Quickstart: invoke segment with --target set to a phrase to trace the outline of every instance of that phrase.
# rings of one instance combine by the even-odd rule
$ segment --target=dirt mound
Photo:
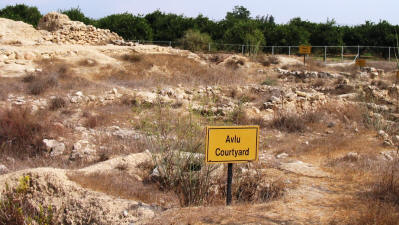
[[[67,15],[55,12],[51,12],[44,16],[39,22],[38,28],[44,30],[50,31],[52,33],[43,39],[60,44],[78,44],[101,45],[106,45],[104,44],[123,42],[123,38],[119,36],[115,33],[107,29],[98,29],[91,25],[85,25],[84,23],[77,21],[71,21]]]
[[[36,30],[33,26],[20,21],[16,21],[4,18],[0,18],[0,44],[23,45],[27,45],[34,44],[37,42],[42,40],[42,35],[48,33],[45,31],[40,31]]]
[[[17,187],[20,179],[25,176],[29,176],[30,181],[29,198],[32,205],[38,208],[41,206],[52,206],[55,212],[55,218],[59,224],[128,224],[137,222],[140,220],[154,216],[154,209],[150,206],[141,202],[113,197],[100,192],[92,191],[84,188],[69,179],[68,174],[74,171],[51,168],[38,168],[20,171],[0,176],[0,198],[1,196],[1,191],[5,189],[6,184],[13,188]],[[134,170],[139,162],[152,159],[147,153],[139,153],[126,156],[129,158],[118,158],[81,171],[87,173],[98,170],[107,171],[114,169],[114,164],[123,162]]]

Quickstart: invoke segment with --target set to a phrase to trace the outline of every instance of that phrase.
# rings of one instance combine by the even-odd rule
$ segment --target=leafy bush
[[[201,31],[191,29],[186,31],[184,36],[180,41],[183,48],[192,51],[201,51],[208,50],[209,46],[208,46],[212,41],[211,37],[208,34],[204,33],[199,32]]]
[[[121,36],[126,40],[152,40],[152,30],[149,24],[144,18],[127,13],[121,14],[115,14],[102,18],[97,21],[97,27],[104,29],[108,29],[115,32]]]
[[[46,207],[39,206],[39,210],[34,207],[30,201],[30,197],[29,195],[31,187],[30,186],[31,180],[29,176],[23,176],[20,180],[18,186],[14,189],[12,189],[7,185],[1,196],[0,203],[0,224],[15,225],[32,224],[45,225],[49,225],[56,224],[53,214],[52,206]]]
[[[0,17],[2,17],[18,21],[22,21],[26,23],[30,24],[36,27],[37,26],[39,21],[42,16],[40,12],[37,8],[38,7],[31,7],[24,4],[17,4],[14,6],[8,6],[0,10]]]

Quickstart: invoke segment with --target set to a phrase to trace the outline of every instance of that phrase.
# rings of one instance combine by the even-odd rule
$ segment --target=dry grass
[[[276,129],[292,133],[297,132],[304,132],[306,129],[306,122],[303,117],[298,116],[297,114],[285,113],[277,113],[273,119],[270,123],[270,127]]]
[[[226,67],[230,69],[235,70],[239,69],[241,65],[242,66],[246,64],[245,63],[243,60],[240,60],[242,59],[236,60],[231,59],[227,61],[225,65],[226,65]]]
[[[125,54],[121,56],[121,58],[124,62],[125,61],[132,63],[135,63],[139,62],[144,58],[140,55],[135,53],[131,54]]]
[[[144,183],[136,176],[128,174],[124,169],[116,168],[115,171],[111,171],[106,173],[97,173],[87,174],[71,173],[67,175],[71,180],[81,185],[82,187],[101,192],[121,198],[139,201],[149,204],[154,204],[169,208],[179,206],[179,201],[173,193],[160,191],[157,185],[149,183]]]
[[[39,113],[32,115],[28,109],[23,109],[16,108],[0,112],[0,137],[2,154],[5,154],[20,158],[39,155],[45,153],[45,148],[42,140],[47,137],[47,134],[50,133],[50,127],[47,121],[45,113]]]
[[[255,57],[254,61],[259,63],[266,67],[270,66],[271,65],[275,65],[279,64],[279,60],[278,57],[274,56],[269,56],[261,55],[257,55],[259,56]]]
[[[364,201],[365,202],[360,202],[353,206],[353,208],[340,213],[329,221],[328,225],[397,225],[399,220],[399,209],[395,206],[381,202],[377,201],[368,202]]]
[[[92,129],[101,126],[103,126],[109,122],[109,117],[103,114],[93,114],[95,115],[85,112],[83,115],[84,118],[86,118],[86,121],[84,122],[84,126]]]
[[[395,160],[388,163],[384,162],[379,165],[374,165],[370,169],[374,175],[373,174],[371,182],[365,182],[366,177],[362,176],[355,182],[367,191],[363,191],[353,200],[344,200],[343,206],[343,210],[328,223],[332,225],[338,224],[369,225],[396,225],[399,221],[399,176],[398,157]]]
[[[31,80],[30,81],[27,87],[28,91],[28,93],[34,95],[38,95],[42,94],[48,89],[52,88],[57,87],[58,83],[57,78],[54,76],[41,76],[33,79],[24,79],[25,82],[27,82],[27,80]]]
[[[259,202],[265,202],[277,199],[283,196],[287,188],[285,183],[281,179],[273,180],[268,181],[264,179],[264,176],[258,172],[255,174],[245,174],[239,175],[235,177],[236,181],[235,182],[233,191],[235,199],[239,202],[252,202],[250,203]]]
[[[397,155],[393,161],[388,163],[388,165],[384,169],[380,171],[375,182],[372,186],[373,190],[370,194],[371,197],[378,200],[394,204],[399,207],[399,155]]]
[[[386,72],[385,73],[393,72],[397,70],[397,67],[396,62],[382,61],[368,61],[367,64],[369,67],[373,67],[378,69],[382,69]]]
[[[91,88],[100,88],[96,85],[85,78],[80,76],[72,69],[77,65],[73,65],[63,60],[50,59],[52,60],[43,60],[36,62],[39,66],[43,68],[43,72],[37,72],[34,74],[29,74],[23,79],[28,79],[24,81],[28,83],[28,87],[39,80],[43,84],[38,86],[44,86],[43,92],[47,90],[52,91],[56,94],[70,90],[78,90],[82,88],[88,89]],[[46,87],[46,81],[52,80],[57,83],[57,89],[51,88],[55,86]]]
[[[8,95],[11,94],[15,94],[24,93],[25,87],[23,86],[25,85],[20,82],[18,82],[18,79],[12,78],[1,78],[0,76],[0,100],[2,100],[4,101],[8,99]]]
[[[106,67],[102,69],[103,73],[95,75],[96,79],[105,80],[129,87],[155,87],[161,85],[173,85],[182,84],[187,86],[208,85],[219,85],[235,83],[236,84],[241,84],[245,76],[242,76],[241,72],[218,67],[210,67],[206,65],[203,65],[192,59],[182,56],[156,54],[154,55],[143,55],[123,56],[126,60],[125,68],[122,70],[111,67]]]

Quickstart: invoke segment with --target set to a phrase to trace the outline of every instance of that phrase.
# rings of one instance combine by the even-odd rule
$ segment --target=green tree
[[[235,6],[232,12],[227,12],[225,19],[228,20],[246,20],[250,19],[250,11],[244,7],[242,6]]]
[[[192,18],[187,18],[181,15],[171,14],[166,14],[158,10],[146,15],[145,18],[150,25],[154,33],[154,40],[165,41],[174,41],[182,37],[183,37],[185,31],[189,29],[194,29],[194,23]]]
[[[327,45],[328,46],[338,46],[343,45],[343,33],[340,27],[335,25],[336,24],[335,20],[327,20],[327,22],[326,23],[322,23],[316,24],[315,23],[313,31],[311,34],[310,38],[310,42],[312,45],[323,46]]]
[[[251,48],[249,50],[250,53],[256,53],[258,50],[260,45],[265,45],[266,43],[264,36],[261,30],[257,28],[256,22],[252,20],[240,20],[235,23],[231,28],[227,29],[224,35],[224,39],[225,43],[229,43],[242,44],[251,45]]]
[[[99,19],[97,23],[97,27],[104,29],[108,29],[119,34],[121,36],[126,40],[152,40],[152,30],[150,26],[147,21],[143,17],[135,16],[129,13],[123,13],[121,14],[115,14]]]
[[[22,21],[26,23],[28,23],[34,26],[35,27],[37,27],[39,21],[42,16],[40,12],[37,8],[38,7],[31,7],[24,4],[16,4],[18,5],[11,6],[7,6],[1,10],[0,11],[0,17],[2,17],[18,21]]]
[[[272,29],[267,31],[268,33],[265,35],[270,39],[268,39],[272,44],[270,45],[289,45],[293,46],[294,45],[309,44],[309,40],[310,34],[305,28],[291,24],[286,24],[288,25],[282,25],[276,26]]]
[[[64,10],[60,12],[67,15],[68,15],[69,18],[74,21],[80,21],[88,25],[95,25],[95,20],[90,18],[86,17],[79,7],[75,7],[77,8],[72,8],[68,10]]]

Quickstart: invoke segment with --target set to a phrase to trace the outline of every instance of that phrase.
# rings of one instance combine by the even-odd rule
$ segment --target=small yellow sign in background
[[[366,60],[364,59],[357,59],[356,61],[356,65],[360,66],[361,67],[365,67],[366,63]]]
[[[206,147],[206,163],[236,163],[254,161],[258,160],[259,132],[259,126],[207,126]]]
[[[299,53],[302,54],[311,54],[311,48],[313,47],[309,46],[308,46],[303,45],[299,46]]]

